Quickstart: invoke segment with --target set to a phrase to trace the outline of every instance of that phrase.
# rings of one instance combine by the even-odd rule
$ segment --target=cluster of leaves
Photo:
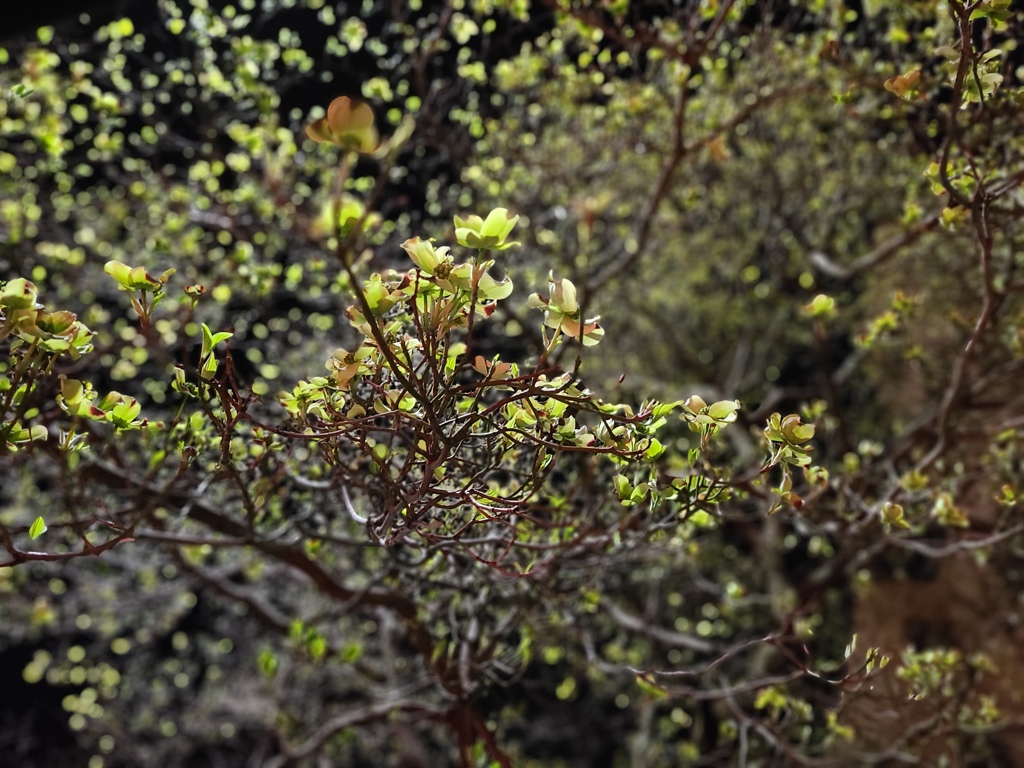
[[[745,412],[769,420],[770,458],[743,488],[777,514],[766,522],[764,506],[735,499],[726,515],[766,553],[763,572],[743,582],[778,604],[781,616],[819,628],[813,651],[836,656],[824,634],[850,631],[829,616],[827,592],[842,593],[853,580],[869,586],[877,558],[902,560],[908,551],[936,561],[967,545],[994,557],[1019,535],[1005,494],[1019,445],[1020,403],[1010,382],[1019,363],[1019,254],[1021,211],[1020,133],[1010,125],[1020,114],[1022,70],[1018,42],[1022,15],[1004,3],[956,2],[943,14],[932,4],[808,4],[700,3],[678,14],[651,2],[613,4],[555,3],[565,22],[493,69],[491,81],[505,92],[505,110],[483,123],[476,162],[463,177],[483,196],[536,213],[532,243],[546,258],[530,266],[585,274],[579,300],[585,304],[597,296],[623,310],[606,320],[608,340],[592,359],[612,379],[626,369],[637,390],[666,381],[762,405]],[[857,734],[866,743],[901,749],[907,744],[866,728]],[[924,750],[930,738],[970,739],[922,726],[911,748]],[[729,432],[740,455],[751,452],[743,430]],[[711,579],[726,582],[737,573],[730,563]],[[800,416],[770,413],[799,402]],[[901,606],[892,606],[892,625],[900,624]],[[974,707],[982,688],[967,686]],[[792,570],[800,556],[815,563]],[[790,613],[798,594],[807,602]],[[935,536],[955,543],[919,542]]]
[[[628,467],[642,461],[651,465],[664,449],[654,435],[677,404],[646,403],[637,413],[624,404],[605,403],[584,387],[574,373],[550,368],[546,361],[567,338],[594,345],[600,337],[595,319],[582,323],[571,281],[552,278],[550,301],[534,296],[530,303],[545,309],[545,326],[554,330],[535,366],[523,371],[519,364],[474,354],[471,344],[474,324],[490,317],[513,290],[511,278],[495,279],[490,272],[496,262],[485,254],[505,251],[517,218],[498,208],[486,216],[455,219],[456,244],[476,252],[470,260],[457,263],[450,249],[415,237],[402,245],[416,269],[370,275],[345,315],[362,338],[354,350],[337,349],[326,363],[331,375],[304,380],[280,398],[287,411],[316,442],[332,470],[337,469],[344,484],[362,492],[351,513],[367,524],[379,541],[388,545],[414,537],[427,544],[464,539],[478,524],[507,526],[508,535],[483,534],[495,556],[472,550],[473,557],[502,567],[520,540],[536,544],[528,510],[542,498],[560,454],[569,451],[584,455],[606,456]],[[738,404],[717,403],[690,411],[690,418],[720,424],[730,420]],[[676,499],[683,485],[663,490],[649,484],[658,500]],[[564,538],[573,527],[570,515],[562,526],[542,525]]]
[[[225,544],[214,532],[247,542],[317,580],[326,597],[393,609],[403,618],[423,664],[442,689],[454,690],[446,678],[458,667],[458,708],[466,709],[490,666],[453,656],[405,589],[359,590],[339,584],[322,568],[337,564],[335,520],[309,526],[282,507],[306,497],[291,486],[340,489],[350,520],[364,529],[375,547],[414,546],[426,557],[437,550],[444,565],[463,552],[503,574],[544,578],[573,552],[619,548],[623,526],[670,504],[659,525],[676,524],[726,498],[719,480],[702,476],[692,452],[693,473],[665,481],[656,463],[665,449],[655,436],[675,410],[699,434],[704,448],[715,431],[735,420],[738,402],[705,403],[699,396],[669,404],[648,401],[638,410],[600,400],[578,379],[579,358],[571,372],[560,371],[549,359],[568,341],[592,347],[603,335],[596,318],[584,318],[571,280],[550,278],[549,298],[533,295],[528,304],[543,311],[543,348],[531,368],[473,354],[473,332],[512,292],[511,278],[494,279],[488,252],[506,252],[517,218],[498,208],[485,217],[455,218],[455,243],[476,255],[457,264],[449,248],[416,238],[402,245],[416,268],[375,274],[363,280],[345,316],[361,338],[354,352],[338,349],[326,363],[330,375],[308,378],[278,398],[294,424],[274,425],[251,414],[255,396],[239,389],[231,363],[221,367],[214,350],[233,335],[201,325],[201,349],[195,366],[174,365],[171,386],[184,399],[169,426],[180,466],[167,465],[166,424],[134,424],[142,406],[113,393],[96,404],[90,386],[56,371],[51,360],[20,344],[24,336],[48,353],[72,351],[76,359],[89,350],[83,331],[69,335],[76,345],[40,337],[45,320],[32,284],[20,277],[4,284],[5,322],[19,343],[10,345],[11,369],[37,372],[42,382],[59,376],[58,413],[41,403],[21,419],[39,418],[62,430],[61,459],[66,475],[151,496],[150,503],[99,517],[70,516],[52,525],[45,552],[18,547],[17,536],[45,532],[45,523],[2,529],[9,565],[30,561],[63,561],[98,554],[137,537],[216,548]],[[71,459],[72,452],[90,454],[101,439],[119,453],[132,447],[101,436],[75,437],[80,420],[111,421],[118,430],[151,425],[138,449],[150,456],[146,475],[116,477],[101,461]],[[143,336],[167,318],[156,310],[166,296],[173,269],[155,278],[144,269],[112,260],[104,268],[120,290],[129,293]],[[377,147],[349,140],[353,131],[371,128],[364,108],[342,99],[310,131],[311,138],[340,145],[345,152],[369,152]],[[564,494],[594,494],[585,510],[551,497],[559,486],[552,479],[569,454],[582,467],[593,459],[610,459],[615,476],[594,467],[595,486],[571,477]],[[343,231],[341,191],[335,196],[336,255],[353,286],[359,283],[352,249],[363,227]],[[209,475],[197,484],[204,496],[183,503],[182,532],[170,530],[163,509],[201,466]],[[317,661],[330,646],[325,634],[297,619],[289,634]],[[206,503],[218,475],[239,495],[240,507],[215,510]],[[457,735],[465,756],[480,737],[497,759],[505,759],[485,731]],[[171,311],[191,315],[205,292],[193,284]],[[626,507],[644,505],[623,518],[606,499],[614,487]],[[302,535],[291,547],[275,543],[282,525]],[[458,604],[435,595],[427,606],[431,612]],[[269,675],[278,671],[276,656],[263,654],[261,665]],[[294,451],[319,457],[314,467],[287,455]],[[501,661],[504,667],[528,660],[522,649]],[[340,190],[353,158],[339,165]],[[29,427],[26,433],[44,440],[49,430]],[[96,525],[109,532],[105,541],[95,542]],[[462,640],[475,645],[481,629]],[[399,580],[428,576],[415,570]],[[499,632],[491,642],[508,642]]]
[[[0,339],[11,352],[3,363],[0,391],[3,395],[2,421],[0,427],[6,450],[17,450],[18,445],[47,438],[47,429],[41,425],[26,427],[22,423],[38,414],[38,407],[33,407],[33,395],[39,379],[51,373],[58,358],[65,353],[73,360],[92,350],[91,344],[92,332],[69,311],[48,312],[39,304],[37,287],[23,277],[0,284]],[[77,408],[80,398],[74,397],[68,408]]]

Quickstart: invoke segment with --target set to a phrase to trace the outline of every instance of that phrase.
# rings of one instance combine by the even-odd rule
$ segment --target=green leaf
[[[262,674],[268,678],[272,678],[276,675],[279,665],[278,659],[274,652],[268,649],[264,649],[258,656],[258,666]]]
[[[25,98],[34,93],[35,89],[22,83],[19,83],[11,87],[11,94],[14,99],[18,99]]]
[[[10,310],[31,309],[36,305],[38,294],[36,287],[33,283],[23,278],[17,278],[6,283],[0,293],[0,306]]]
[[[8,446],[31,442],[34,441],[46,440],[48,436],[47,428],[42,425],[37,425],[27,428],[22,427],[21,424],[16,422],[10,429],[8,433]]]
[[[367,154],[372,153],[380,147],[379,135],[374,125],[374,115],[371,107],[364,102],[342,96],[333,100],[327,110],[326,116],[309,124],[306,129],[307,136],[316,142],[332,143],[344,150]]]
[[[890,502],[885,502],[882,507],[882,517],[885,524],[894,527],[904,529],[909,529],[910,525],[904,518],[904,511],[901,505]]]
[[[506,237],[510,234],[520,216],[509,216],[507,209],[503,208],[496,208],[490,212],[486,219],[473,215],[465,219],[455,215],[456,239],[459,244],[468,247],[483,250],[504,250],[519,244],[518,242],[505,242]]]
[[[661,442],[654,438],[651,438],[651,441],[645,452],[645,457],[649,460],[653,460],[665,452],[665,447]]]
[[[129,18],[122,18],[109,24],[108,27],[111,39],[119,39],[133,35],[135,31],[133,21]]]
[[[141,412],[141,406],[135,398],[126,398],[111,409],[108,414],[109,420],[119,429],[128,429],[138,425],[134,424],[135,420]]]
[[[652,683],[641,675],[637,675],[635,679],[638,686],[642,692],[655,699],[662,699],[668,697],[668,692],[664,689]]]
[[[202,343],[202,353],[204,357],[212,351],[217,344],[232,337],[232,332],[220,332],[213,334],[207,325],[203,322],[202,327],[203,342]]]
[[[30,527],[29,532],[30,538],[34,540],[40,536],[48,530],[47,526],[42,516],[37,516],[37,517]]]
[[[716,421],[733,421],[736,417],[736,413],[740,407],[740,402],[732,400],[724,401],[714,402],[708,409],[708,415]]]
[[[352,641],[346,644],[339,653],[342,662],[347,663],[353,663],[359,660],[363,653],[363,647],[361,643]]]
[[[633,491],[633,486],[625,476],[621,475],[616,475],[613,480],[617,494],[621,500],[627,500]]]
[[[836,303],[833,298],[824,294],[818,294],[810,304],[804,306],[803,313],[812,317],[827,319],[831,319],[837,314]]]
[[[151,276],[144,267],[131,267],[117,260],[109,260],[104,267],[104,271],[118,282],[121,289],[128,291],[138,290],[147,291],[155,291],[161,289],[163,285],[158,279]]]

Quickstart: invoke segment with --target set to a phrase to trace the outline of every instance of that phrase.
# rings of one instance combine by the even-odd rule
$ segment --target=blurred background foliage
[[[20,766],[525,765],[592,766],[866,764],[1024,765],[1016,650],[1020,642],[1021,301],[1023,11],[1005,2],[838,0],[450,0],[444,3],[160,0],[101,5],[60,22],[22,20],[0,49],[0,281],[30,278],[48,309],[72,310],[95,333],[93,353],[59,370],[139,400],[146,418],[172,426],[115,436],[103,424],[88,428],[91,460],[64,462],[49,441],[0,455],[0,524],[23,538],[35,515],[91,510],[110,520],[141,505],[168,520],[174,536],[122,545],[97,557],[0,568],[0,748]],[[338,259],[333,205],[340,151],[309,141],[303,128],[341,94],[371,103],[387,149],[359,158],[340,193],[349,216],[368,211],[356,261],[359,275],[409,266],[399,244],[413,236],[452,240],[452,216],[506,207],[522,217],[514,236],[524,244],[499,261],[518,286],[475,347],[510,361],[538,354],[542,341],[524,300],[552,271],[580,285],[584,314],[600,313],[608,337],[585,356],[584,381],[619,400],[740,399],[744,409],[708,452],[706,470],[728,478],[735,494],[711,514],[651,516],[594,547],[569,550],[528,579],[439,551],[378,547],[344,511],[346,502],[312,447],[290,444],[273,474],[253,474],[252,491],[267,508],[259,546],[237,532],[217,547],[182,519],[238,503],[221,485],[220,435],[204,418],[180,420],[172,366],[198,365],[202,324],[229,331],[233,371],[257,418],[283,420],[275,394],[322,372],[330,352],[357,339],[344,317],[352,281]],[[798,479],[801,498],[774,514],[759,433],[776,410],[816,423],[815,471]],[[578,504],[582,530],[626,515],[582,459],[551,478],[551,506]],[[103,267],[110,260],[175,274],[154,323],[143,328]],[[298,530],[307,540],[298,550],[346,583],[344,599],[273,547]],[[162,479],[157,469],[188,445],[197,452],[191,494]],[[662,463],[666,478],[686,475],[697,438],[680,426]],[[230,447],[257,467],[267,437],[244,423]],[[438,679],[446,655],[472,681]],[[430,634],[437,658],[421,657],[416,631]],[[181,288],[205,286],[197,304]],[[555,360],[571,370],[575,347]],[[317,538],[323,519],[339,534]]]

